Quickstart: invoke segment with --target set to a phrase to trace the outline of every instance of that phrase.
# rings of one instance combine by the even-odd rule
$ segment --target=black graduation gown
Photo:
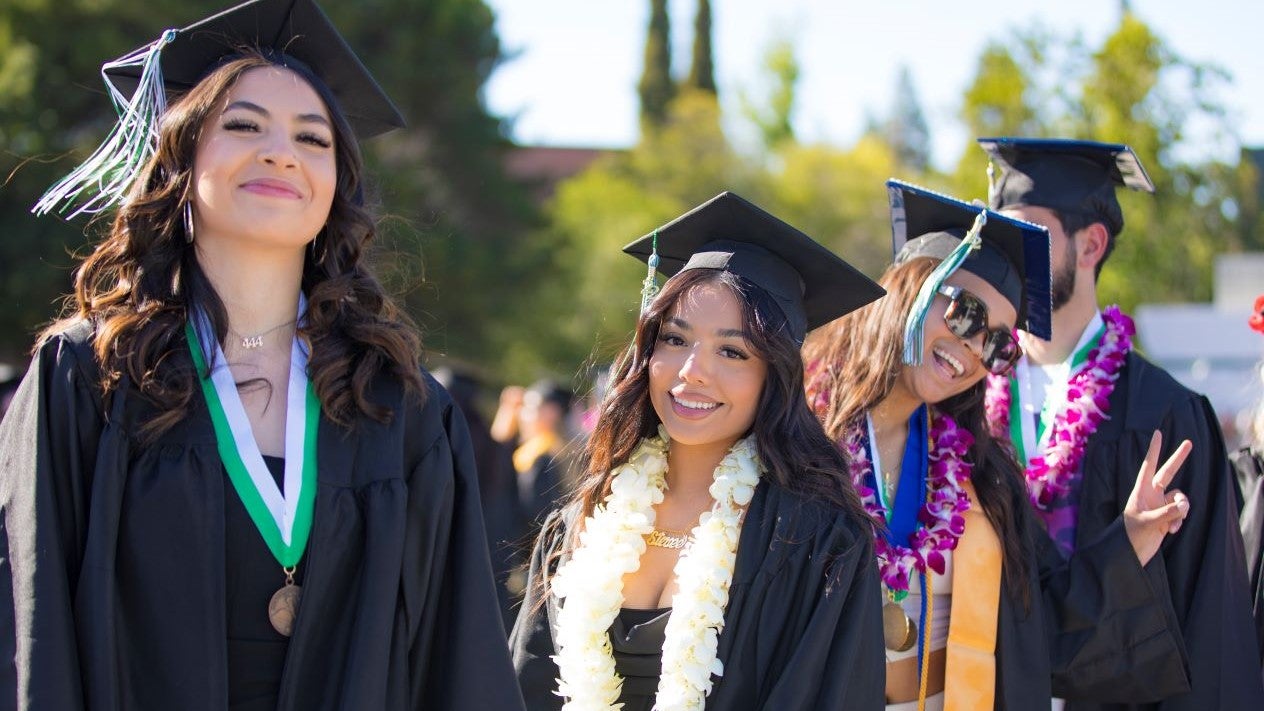
[[[1172,484],[1188,495],[1192,507],[1178,534],[1168,537],[1150,566],[1162,566],[1183,644],[1190,691],[1181,691],[1171,678],[1137,678],[1127,685],[1111,681],[1109,666],[1098,670],[1100,681],[1093,683],[1095,665],[1083,665],[1081,679],[1054,678],[1053,693],[1068,699],[1068,711],[1103,709],[1160,709],[1167,711],[1264,708],[1259,659],[1253,632],[1243,552],[1226,449],[1215,415],[1206,399],[1177,383],[1169,374],[1132,352],[1111,396],[1108,415],[1086,445],[1076,536],[1077,549],[1100,537],[1107,528],[1116,524],[1130,494],[1154,430],[1163,432],[1162,462],[1182,440],[1189,439],[1195,448]],[[1133,688],[1153,692],[1143,696],[1122,691]]]
[[[142,445],[128,435],[146,413],[140,396],[114,397],[109,416],[104,416],[85,323],[42,346],[0,431],[0,659],[0,705],[10,708],[67,711],[143,709],[220,710],[226,707],[225,497],[235,495],[221,465],[205,403],[194,396],[185,419],[152,444]],[[364,420],[350,433],[322,418],[319,423],[318,482],[312,531],[304,560],[304,591],[281,682],[278,709],[521,709],[500,625],[480,513],[474,468],[465,426],[444,390],[427,376],[428,397],[423,407],[408,403],[397,384],[381,377],[369,395],[397,412],[389,425]]]
[[[1237,482],[1240,495],[1240,528],[1243,538],[1249,586],[1252,601],[1256,637],[1260,652],[1264,656],[1264,454],[1245,447],[1230,456],[1237,475]]]
[[[1179,633],[1173,620],[1161,564],[1140,565],[1119,519],[1065,561],[1033,513],[1023,508],[1025,496],[1015,491],[1016,525],[1024,532],[1023,545],[1028,560],[1026,594],[1002,582],[997,619],[995,709],[1017,711],[1048,708],[1053,687],[1095,690],[1106,676],[1113,692],[1131,695],[1161,692],[1185,681]],[[957,594],[953,600],[953,608],[971,603]]]
[[[765,479],[757,487],[743,524],[718,655],[724,666],[724,675],[716,681],[705,708],[717,710],[817,711],[827,709],[883,709],[885,677],[878,576],[867,526],[824,504],[808,501]],[[559,673],[551,657],[555,652],[551,627],[559,611],[559,601],[552,595],[541,605],[540,575],[557,571],[556,554],[567,533],[559,512],[551,515],[532,555],[527,594],[510,641],[520,683],[530,711],[561,708],[562,699],[553,693]]]
[[[1102,530],[1096,539],[1078,548],[1069,560],[1063,559],[1056,545],[1030,510],[1024,512],[1039,576],[1040,599],[1048,641],[1049,683],[1041,683],[1043,696],[1027,698],[1026,704],[1006,708],[1034,708],[1038,701],[1048,700],[1051,687],[1063,695],[1079,695],[1102,699],[1154,700],[1188,689],[1183,643],[1167,587],[1164,567],[1158,555],[1142,568],[1130,543],[1121,517]]]
[[[519,502],[516,473],[512,465],[511,450],[491,437],[486,423],[470,403],[469,409],[463,408],[471,438],[479,479],[479,492],[497,597],[500,605],[505,636],[516,618],[516,605],[518,594],[511,589],[515,572],[525,567],[527,540],[527,524],[522,515]]]

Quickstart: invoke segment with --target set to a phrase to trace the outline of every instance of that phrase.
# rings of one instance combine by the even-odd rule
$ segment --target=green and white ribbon
[[[316,484],[317,458],[317,439],[320,405],[306,371],[308,356],[303,343],[295,336],[292,346],[286,409],[284,491],[279,490],[260,453],[226,359],[203,314],[199,313],[186,326],[186,335],[215,431],[220,456],[235,490],[271,552],[283,568],[293,568],[302,557],[311,531]],[[303,317],[307,301],[300,295],[299,320]],[[208,359],[215,365],[207,379]],[[204,343],[212,343],[213,349],[205,347]]]

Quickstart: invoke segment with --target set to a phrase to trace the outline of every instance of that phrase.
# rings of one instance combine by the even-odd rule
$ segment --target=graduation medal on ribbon
[[[186,324],[186,336],[214,427],[220,456],[234,488],[251,518],[285,575],[285,582],[269,600],[268,617],[275,631],[287,637],[292,634],[302,591],[294,581],[294,574],[305,549],[311,530],[316,483],[316,444],[320,405],[306,372],[307,354],[296,335],[292,343],[286,415],[284,493],[278,488],[261,455],[222,350],[212,335],[204,315],[196,314],[197,328],[192,321]],[[207,349],[202,345],[204,340],[213,344],[216,368],[208,374]],[[305,299],[300,295],[299,315],[305,310]]]

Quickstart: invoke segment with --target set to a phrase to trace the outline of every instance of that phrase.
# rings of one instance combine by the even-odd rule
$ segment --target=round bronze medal
[[[898,603],[888,602],[882,607],[884,637],[887,649],[899,652],[907,651],[913,647],[917,639],[917,626]]]
[[[301,596],[301,587],[294,584],[286,584],[275,592],[269,601],[268,612],[269,621],[278,633],[287,637],[291,636]]]

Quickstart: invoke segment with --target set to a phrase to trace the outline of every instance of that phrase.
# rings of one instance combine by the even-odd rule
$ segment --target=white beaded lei
[[[623,576],[636,570],[646,547],[643,536],[653,531],[656,504],[661,503],[666,485],[667,439],[661,427],[658,436],[645,439],[625,464],[614,469],[609,497],[585,521],[579,544],[551,581],[551,592],[565,601],[558,615],[555,641],[558,653],[553,657],[560,671],[558,694],[565,698],[564,711],[603,711],[615,709],[623,680],[617,675],[608,632],[623,604]],[[654,708],[658,711],[701,710],[716,678],[724,673],[718,655],[718,638],[723,626],[744,509],[752,498],[761,470],[754,443],[748,438],[737,442],[717,467],[709,491],[715,503],[692,531],[692,543],[682,551],[674,570],[679,589],[672,599],[672,612],[665,630],[661,675]]]

